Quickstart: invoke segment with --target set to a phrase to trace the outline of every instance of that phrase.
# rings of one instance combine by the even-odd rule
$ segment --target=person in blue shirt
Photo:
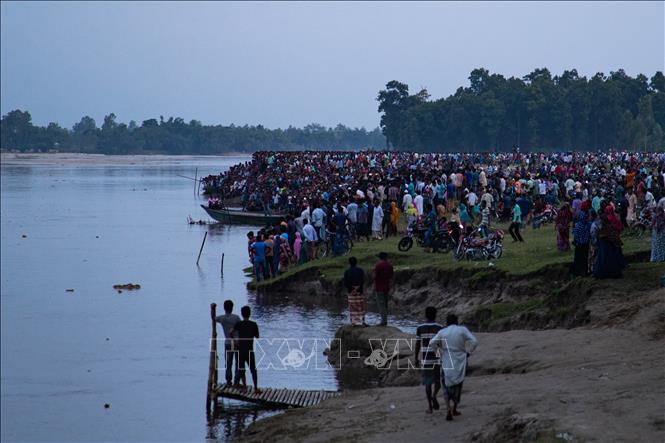
[[[263,234],[258,234],[257,241],[253,243],[251,247],[254,254],[254,269],[257,282],[260,281],[265,274],[266,268],[266,254],[269,247],[264,241]]]
[[[471,217],[468,212],[467,209],[466,205],[464,203],[460,203],[459,206],[459,219],[461,224],[465,226],[469,223],[473,222],[472,221]]]
[[[509,232],[512,238],[513,238],[513,242],[518,242],[516,241],[522,242],[524,241],[519,231],[522,221],[522,216],[521,208],[519,204],[515,204],[512,209],[513,216],[511,225],[509,227]]]
[[[520,196],[516,201],[516,205],[520,206],[521,214],[521,218],[528,224],[531,214],[532,203],[530,198],[524,196]]]

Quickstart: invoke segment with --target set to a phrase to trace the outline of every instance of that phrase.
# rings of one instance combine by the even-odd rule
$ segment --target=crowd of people
[[[274,276],[293,265],[317,258],[322,244],[329,242],[332,255],[345,253],[345,239],[380,240],[397,234],[400,220],[427,225],[431,231],[438,229],[442,221],[478,226],[481,235],[488,235],[490,224],[500,221],[511,223],[508,230],[514,242],[525,241],[520,231],[526,225],[537,227],[548,218],[555,223],[557,249],[565,252],[571,248],[571,227],[575,254],[574,272],[578,274],[592,273],[599,277],[618,276],[624,264],[621,252],[621,232],[639,222],[652,229],[652,261],[665,260],[664,220],[665,200],[665,153],[618,152],[570,153],[521,153],[517,151],[509,153],[465,153],[353,152],[314,151],[310,152],[256,152],[250,161],[233,166],[225,173],[203,179],[214,203],[237,202],[246,210],[283,215],[282,223],[249,234],[249,252],[258,280]]]
[[[521,230],[525,225],[537,228],[547,221],[552,221],[556,247],[561,253],[574,249],[571,273],[578,276],[593,275],[598,278],[619,278],[627,264],[622,251],[622,232],[639,224],[651,230],[651,262],[665,262],[665,153],[613,152],[585,153],[515,153],[455,154],[425,154],[398,152],[257,152],[251,161],[234,166],[226,173],[204,179],[215,206],[230,201],[240,202],[244,210],[283,215],[279,224],[248,233],[248,251],[257,281],[274,277],[295,265],[316,259],[322,243],[329,242],[333,255],[344,253],[344,239],[378,241],[398,234],[399,221],[427,226],[429,235],[444,222],[469,227],[486,237],[496,221],[509,223],[509,232],[514,242],[524,242]],[[416,363],[421,369],[429,413],[440,409],[436,394],[443,389],[447,421],[457,417],[467,359],[477,346],[477,340],[452,312],[446,316],[446,327],[436,322],[436,308],[429,306],[425,311],[426,321],[417,328]],[[366,277],[370,275],[382,326],[387,324],[390,293],[394,287],[394,272],[387,253],[381,252],[371,275],[360,268],[356,257],[350,257],[342,282],[347,292],[351,325],[365,326]],[[235,318],[218,318],[224,326],[227,339],[239,331],[249,338],[259,336],[249,322],[246,328]],[[243,347],[239,353],[239,380],[244,380],[244,366],[247,362],[256,381],[256,372]],[[234,346],[227,341],[227,368],[233,366]],[[231,371],[227,369],[226,382],[231,384]]]

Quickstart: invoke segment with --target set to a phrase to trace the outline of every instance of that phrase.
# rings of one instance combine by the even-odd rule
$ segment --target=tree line
[[[26,111],[14,110],[3,116],[0,123],[0,148],[8,150],[47,152],[51,151],[114,154],[219,154],[233,152],[252,152],[258,150],[291,150],[314,149],[339,150],[348,149],[383,149],[386,143],[383,135],[378,127],[371,131],[361,128],[352,128],[339,124],[334,128],[312,123],[302,128],[269,129],[262,126],[204,125],[196,119],[186,123],[182,118],[148,119],[139,124],[132,120],[127,124],[118,122],[114,113],[105,116],[100,128],[92,117],[85,116],[69,130],[51,122],[45,127],[33,125],[30,113]]]
[[[432,100],[426,88],[410,95],[408,85],[394,80],[378,93],[380,124],[389,148],[424,151],[506,151],[519,147],[525,150],[592,150],[604,149],[665,150],[665,78],[660,70],[649,79],[641,74],[633,78],[621,70],[608,74],[598,73],[590,78],[580,76],[576,70],[566,70],[560,75],[553,76],[548,69],[537,69],[522,78],[506,77],[479,67],[470,73],[468,86],[459,88],[449,97]]]

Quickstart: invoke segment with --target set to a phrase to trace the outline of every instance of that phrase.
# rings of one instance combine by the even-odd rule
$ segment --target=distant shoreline
[[[250,157],[252,154],[240,153],[230,153],[219,155],[174,155],[152,154],[128,155],[117,155],[74,153],[16,153],[4,152],[0,154],[0,165],[4,166],[19,165],[120,165],[151,164],[176,160],[185,160],[240,157]]]

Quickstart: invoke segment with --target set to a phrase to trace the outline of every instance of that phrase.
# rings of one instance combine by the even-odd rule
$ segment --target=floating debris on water
[[[214,223],[204,220],[198,220],[198,221],[191,218],[189,215],[187,220],[190,225],[196,224],[199,225],[205,225],[212,224]]]
[[[114,289],[119,290],[123,289],[130,290],[136,290],[141,288],[142,287],[138,284],[129,283],[125,284],[117,284],[113,286]]]
[[[104,407],[105,409],[109,409],[110,408],[110,404],[106,403],[105,402]]]
[[[74,289],[72,288],[68,289],[66,289],[66,292],[74,292]]]
[[[22,237],[23,238],[27,238],[27,235],[23,234]]]

